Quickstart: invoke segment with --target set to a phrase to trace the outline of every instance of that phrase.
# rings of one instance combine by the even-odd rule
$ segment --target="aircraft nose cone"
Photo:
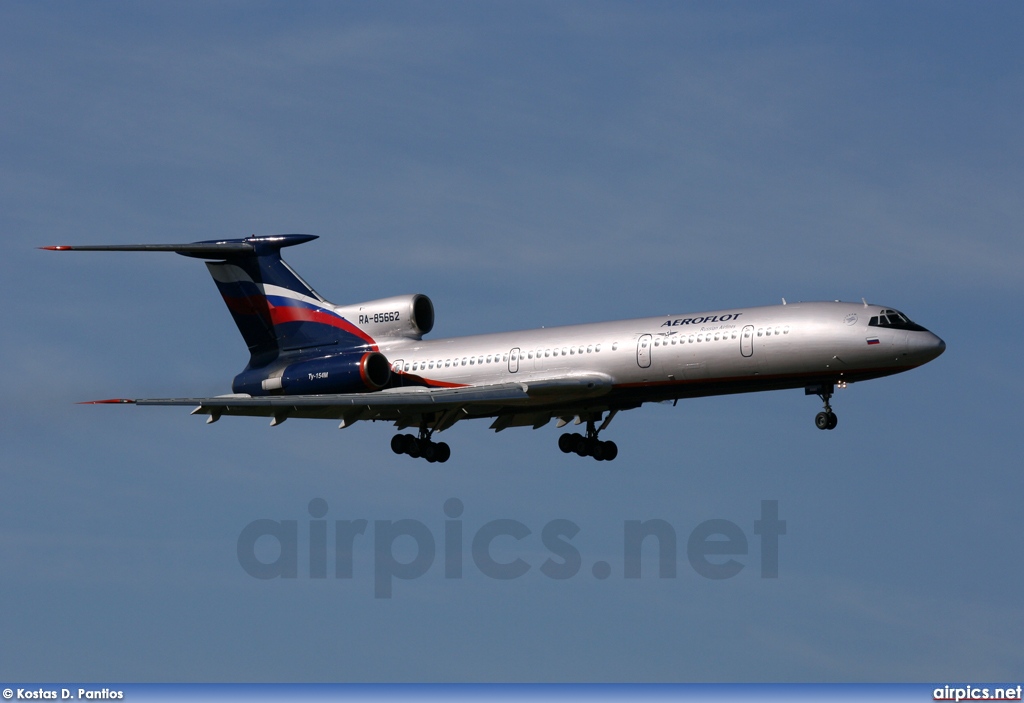
[[[946,348],[946,344],[942,339],[930,332],[912,333],[908,337],[908,351],[912,357],[919,363],[923,364],[936,358],[942,354]]]

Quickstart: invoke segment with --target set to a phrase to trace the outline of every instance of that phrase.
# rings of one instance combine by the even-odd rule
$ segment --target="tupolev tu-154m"
[[[549,423],[585,425],[585,433],[567,432],[558,437],[561,451],[611,461],[619,453],[614,442],[598,439],[617,413],[649,403],[725,394],[801,388],[824,404],[814,421],[819,430],[833,430],[838,422],[830,403],[835,387],[903,372],[936,359],[946,347],[940,338],[895,309],[866,303],[818,302],[744,308],[431,340],[423,338],[434,326],[434,307],[428,296],[416,294],[338,306],[322,298],[281,258],[281,249],[316,239],[314,235],[288,234],[181,244],[158,244],[42,247],[59,251],[161,251],[203,259],[251,354],[247,365],[233,380],[231,394],[212,397],[92,401],[144,405],[192,406],[211,423],[226,415],[265,416],[276,426],[288,418],[333,419],[343,428],[363,420],[394,422],[399,430],[414,428],[417,434],[396,434],[391,441],[393,452],[440,463],[449,460],[450,447],[432,437],[464,419],[491,418],[494,431],[519,426],[539,428]]]

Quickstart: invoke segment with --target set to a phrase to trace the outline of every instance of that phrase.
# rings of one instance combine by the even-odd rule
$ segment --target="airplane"
[[[390,446],[395,453],[442,463],[451,458],[450,446],[432,437],[464,419],[493,418],[492,430],[525,426],[537,429],[556,419],[556,426],[585,425],[585,433],[565,432],[558,439],[559,450],[608,462],[619,454],[615,442],[598,438],[618,413],[649,403],[727,394],[801,388],[823,401],[814,423],[821,430],[835,430],[838,421],[830,402],[836,387],[907,371],[937,358],[945,349],[944,341],[894,308],[866,303],[814,302],[731,309],[430,340],[423,339],[434,327],[434,307],[427,295],[411,294],[341,306],[326,301],[281,258],[281,249],[315,240],[315,234],[284,234],[177,244],[47,246],[41,249],[60,251],[172,252],[204,261],[250,352],[249,364],[233,379],[232,394],[201,398],[109,399],[90,403],[150,406],[191,406],[211,424],[226,415],[270,417],[272,427],[290,418],[333,419],[342,429],[367,420],[393,422],[399,431],[415,427],[416,434],[394,434]]]

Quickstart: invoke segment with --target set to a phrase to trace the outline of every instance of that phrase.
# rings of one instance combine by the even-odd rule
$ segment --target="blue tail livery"
[[[281,257],[281,249],[315,240],[315,235],[285,234],[179,244],[73,246],[43,247],[55,251],[118,251],[169,252],[207,260],[206,265],[249,350],[250,358],[247,367],[234,379],[233,392],[257,395],[283,393],[286,385],[291,392],[337,392],[381,389],[389,384],[391,367],[379,351],[377,343],[368,331],[349,321],[341,309],[327,301],[302,279]],[[432,305],[422,296],[425,301],[432,320]]]

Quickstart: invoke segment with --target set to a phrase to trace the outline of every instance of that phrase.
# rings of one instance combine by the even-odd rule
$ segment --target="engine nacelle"
[[[389,383],[391,376],[390,361],[380,352],[350,352],[293,363],[271,374],[269,378],[250,370],[236,377],[233,392],[254,395],[283,394],[288,395],[311,395],[366,392],[379,390]]]
[[[405,295],[334,308],[338,313],[373,337],[401,337],[419,340],[425,334],[430,332],[434,323],[434,309],[431,301],[425,294]]]

